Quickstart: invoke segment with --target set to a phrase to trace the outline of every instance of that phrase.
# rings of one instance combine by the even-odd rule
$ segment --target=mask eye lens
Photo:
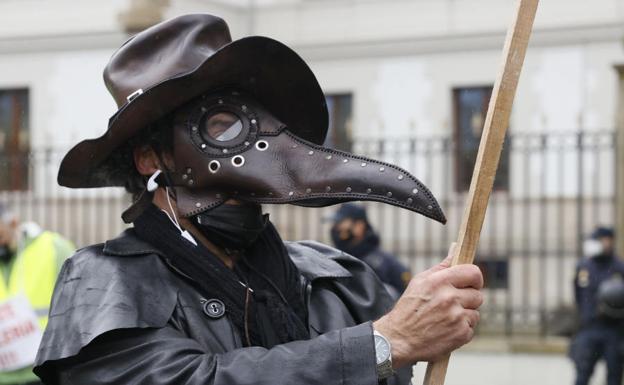
[[[202,126],[202,136],[221,142],[226,142],[238,137],[243,130],[243,125],[240,119],[236,114],[229,112],[221,111],[213,114],[206,118]]]

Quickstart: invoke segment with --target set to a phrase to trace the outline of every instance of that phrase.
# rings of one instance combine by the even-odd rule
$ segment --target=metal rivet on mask
[[[327,155],[326,158],[327,160],[331,160],[332,159],[332,155]]]
[[[307,192],[308,194],[312,192],[312,189],[311,188],[307,188],[306,190],[306,194]]]
[[[407,201],[408,204],[412,204],[413,203],[413,199],[412,198],[408,198]]]
[[[385,168],[384,167],[380,167],[379,171],[382,172],[386,171],[385,170]]]
[[[198,128],[197,126],[192,126],[192,131],[195,132],[199,129]]]
[[[201,111],[204,112],[208,111],[207,110],[207,108],[205,107],[201,107]]]
[[[294,149],[298,147],[298,145],[297,144],[293,144],[292,147]]]
[[[215,160],[211,160],[208,165],[209,171],[214,174],[215,173],[220,169],[221,165],[219,161]]]
[[[364,162],[362,163],[361,164],[362,167],[366,167],[367,164]]]
[[[372,189],[370,188],[369,187],[366,191],[367,195],[368,194],[372,193]]]
[[[193,185],[194,184],[194,180],[192,179],[188,181],[188,185]]]
[[[396,178],[399,180],[403,180],[404,179],[404,175],[400,175]]]
[[[245,146],[249,146],[250,144],[250,142],[246,141],[244,143]]]
[[[417,194],[418,192],[418,188],[417,190],[416,188],[412,190],[412,192],[413,194]]]
[[[330,186],[326,186],[325,190],[326,192],[330,192],[331,191],[331,187]]]
[[[261,151],[265,151],[269,146],[268,142],[264,140],[259,140],[261,141],[256,142],[255,146],[257,150]]]
[[[314,153],[314,151],[310,151],[309,150],[308,155],[313,155]]]
[[[192,173],[192,169],[191,168],[187,168],[186,171],[187,174],[191,174]]]
[[[242,105],[241,107],[244,112],[247,108],[247,106],[246,105]]]
[[[221,193],[220,195],[219,193],[215,195],[217,199],[220,199],[221,197]]]
[[[206,144],[201,144],[201,148],[204,149],[206,148]]]
[[[236,156],[231,159],[231,162],[234,167],[241,167],[243,166],[245,162],[245,158],[243,156],[239,155]]]
[[[344,163],[348,163],[349,160],[348,159],[344,159],[343,162]]]
[[[268,192],[268,196],[273,196],[273,192]]]
[[[392,192],[388,192],[386,195],[389,197],[392,197],[393,193],[392,195]]]
[[[224,148],[222,151],[225,155],[226,154],[230,151],[229,150]]]
[[[428,207],[428,209],[432,210],[430,209],[434,208],[430,205]]]
[[[201,203],[199,202],[198,202],[194,205],[198,208],[201,207]]]
[[[184,174],[182,176],[183,181],[184,179],[185,181],[188,177],[188,175]]]
[[[289,196],[293,196],[294,194],[293,190],[292,192],[291,190],[288,194]]]
[[[351,192],[352,190],[352,188],[351,187],[347,187],[346,190],[347,192]]]
[[[257,120],[255,119],[251,119],[251,124],[254,124],[254,126],[257,122]]]
[[[221,99],[219,99],[218,102],[219,104],[223,104],[223,100]]]

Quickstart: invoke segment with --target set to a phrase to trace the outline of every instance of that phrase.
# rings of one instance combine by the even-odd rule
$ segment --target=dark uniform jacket
[[[595,326],[603,327],[608,326],[622,327],[623,322],[606,319],[600,316],[598,306],[598,289],[603,282],[617,276],[624,279],[624,263],[617,257],[613,255],[581,259],[578,264],[576,269],[575,288],[575,297],[582,327]]]
[[[226,315],[204,310],[204,305],[212,298],[203,298],[182,273],[175,270],[158,250],[137,238],[133,230],[128,230],[116,239],[82,249],[65,263],[59,277],[52,302],[49,321],[37,357],[35,371],[47,384],[79,385],[118,384],[274,385],[278,384],[377,385],[374,345],[371,322],[388,311],[392,301],[376,276],[364,263],[339,251],[315,242],[285,243],[289,254],[301,273],[309,310],[310,340],[290,342],[268,350],[261,347],[243,347],[241,337]],[[407,384],[411,376],[410,369],[404,369],[388,384]]]
[[[411,278],[410,270],[405,267],[398,261],[397,257],[384,251],[379,246],[360,258],[373,269],[383,283],[387,285],[386,287],[391,293],[397,299],[404,291]]]

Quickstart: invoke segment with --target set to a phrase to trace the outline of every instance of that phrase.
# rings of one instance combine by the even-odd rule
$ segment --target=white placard
[[[33,365],[42,336],[42,332],[40,328],[36,314],[29,302],[24,296],[20,295],[0,303],[0,371],[9,371]]]

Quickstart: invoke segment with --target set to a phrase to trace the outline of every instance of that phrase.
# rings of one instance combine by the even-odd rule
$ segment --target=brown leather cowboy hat
[[[243,89],[256,98],[289,127],[290,131],[301,138],[316,144],[322,144],[327,133],[328,117],[324,95],[312,71],[294,51],[281,43],[270,38],[254,36],[232,41],[227,24],[220,18],[206,14],[192,14],[178,17],[158,24],[132,37],[114,53],[104,72],[104,80],[119,109],[110,119],[107,131],[101,137],[80,142],[67,153],[61,164],[58,176],[58,184],[74,188],[114,186],[123,186],[127,176],[117,171],[110,156],[141,130],[192,99],[210,90],[231,86]]]

